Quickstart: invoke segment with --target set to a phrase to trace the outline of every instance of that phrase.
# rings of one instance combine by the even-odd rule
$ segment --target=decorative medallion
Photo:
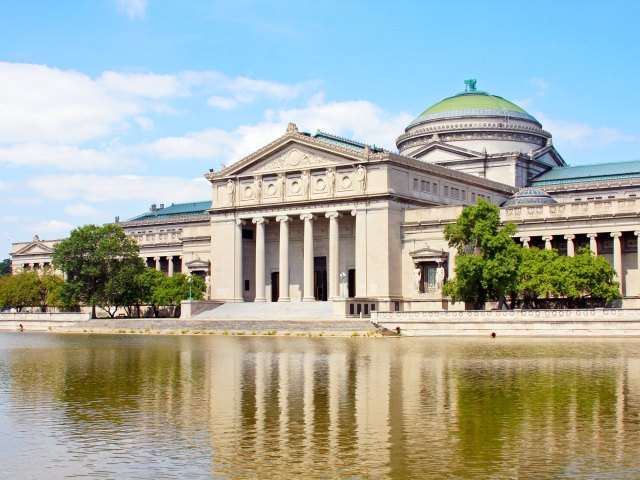
[[[300,193],[301,189],[301,185],[299,181],[295,180],[291,182],[291,192],[295,194],[296,194]]]
[[[343,175],[341,179],[341,184],[344,189],[349,189],[352,185],[352,180],[350,175]]]
[[[326,189],[326,185],[324,179],[320,178],[316,180],[316,191],[320,191],[321,192],[325,190]]]

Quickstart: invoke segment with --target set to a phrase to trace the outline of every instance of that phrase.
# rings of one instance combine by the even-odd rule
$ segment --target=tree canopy
[[[498,309],[509,301],[511,307],[521,306],[525,308],[565,307],[572,308],[579,307],[602,306],[621,297],[618,284],[615,280],[615,271],[605,258],[593,255],[588,248],[582,249],[574,257],[560,256],[556,250],[543,250],[536,248],[525,248],[514,241],[513,236],[517,231],[516,226],[510,223],[501,226],[498,207],[480,199],[477,205],[465,207],[455,223],[446,226],[444,232],[445,238],[457,251],[454,277],[445,283],[443,294],[451,297],[453,302],[461,301],[471,304],[474,309],[482,309],[486,301],[498,301]]]
[[[12,259],[5,259],[1,261],[0,262],[0,276],[5,275],[11,274],[12,263]]]
[[[135,276],[144,270],[143,260],[138,256],[139,248],[135,241],[127,237],[120,226],[108,224],[104,226],[87,225],[74,229],[68,238],[56,245],[53,250],[53,264],[55,268],[66,273],[67,279],[60,292],[62,298],[67,302],[74,301],[92,306],[92,316],[95,317],[95,305],[100,306],[113,316],[118,306],[128,305],[129,287]]]
[[[45,270],[41,272],[31,271],[26,271],[13,275],[5,275],[0,277],[0,308],[13,308],[20,312],[24,307],[35,306],[39,307],[41,311],[46,311],[49,306],[63,306],[58,296],[59,291],[64,282],[60,277],[49,270]]]

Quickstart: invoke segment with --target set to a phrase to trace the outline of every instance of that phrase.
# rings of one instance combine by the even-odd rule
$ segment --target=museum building
[[[239,161],[205,175],[213,187],[211,200],[182,204],[152,205],[149,211],[126,221],[115,220],[137,241],[146,264],[170,275],[179,272],[197,274],[207,279],[207,298],[225,303],[256,302],[330,302],[333,316],[369,315],[371,311],[423,311],[464,309],[464,304],[451,304],[441,293],[442,282],[454,274],[455,252],[443,238],[444,225],[455,222],[463,207],[482,199],[500,206],[502,220],[518,224],[517,238],[525,245],[556,250],[569,256],[586,245],[613,264],[620,282],[624,307],[640,307],[640,198],[640,161],[568,166],[554,146],[551,136],[533,116],[506,99],[476,89],[475,80],[468,80],[464,91],[434,104],[413,120],[396,140],[397,153],[319,131],[314,134],[299,131],[294,123],[288,126],[284,135]],[[14,271],[49,266],[54,240],[44,241],[35,236],[32,242],[13,243],[12,255]]]

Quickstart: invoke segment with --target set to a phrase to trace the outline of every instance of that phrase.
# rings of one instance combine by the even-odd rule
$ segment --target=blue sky
[[[640,2],[552,1],[305,1],[103,0],[28,1],[4,0],[0,20],[0,259],[8,256],[11,242],[30,240],[35,233],[46,239],[63,238],[75,225],[110,222],[117,215],[125,219],[147,210],[150,204],[209,199],[210,191],[203,172],[234,162],[281,135],[290,120],[307,132],[322,130],[390,148],[405,126],[428,106],[463,90],[465,78],[478,78],[478,88],[513,101],[538,118],[554,137],[554,144],[570,165],[640,159],[640,137],[635,122],[640,101],[637,20],[640,16]]]

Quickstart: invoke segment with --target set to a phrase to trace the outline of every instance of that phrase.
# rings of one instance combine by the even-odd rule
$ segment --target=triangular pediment
[[[221,171],[207,176],[211,180],[218,178],[222,179],[231,176],[276,174],[282,172],[306,170],[316,168],[326,168],[340,165],[359,164],[363,162],[363,153],[358,151],[342,147],[318,140],[305,134],[295,132],[287,134],[241,160],[225,168]]]
[[[410,255],[415,262],[426,261],[445,262],[448,258],[448,252],[444,251],[443,249],[439,250],[431,249],[427,247],[410,252]]]
[[[16,255],[52,255],[52,249],[45,244],[40,242],[33,242],[27,245],[26,245],[13,254]]]
[[[433,142],[417,150],[410,155],[414,158],[424,160],[431,156],[447,156],[445,157],[464,159],[476,158],[482,155],[483,153],[440,142]]]

